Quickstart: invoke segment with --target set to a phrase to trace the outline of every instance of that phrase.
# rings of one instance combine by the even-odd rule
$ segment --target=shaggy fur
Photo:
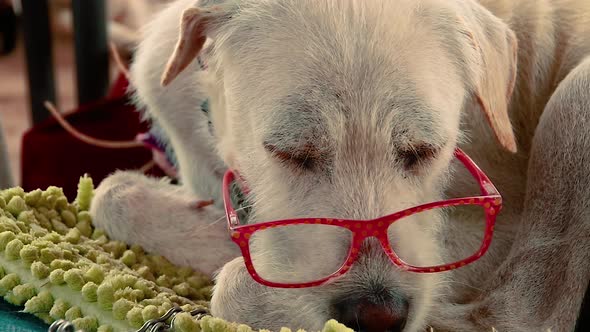
[[[405,316],[402,303],[410,304],[403,331],[420,331],[431,325],[438,331],[485,331],[494,327],[500,331],[572,331],[590,275],[590,145],[590,2],[583,0],[373,0],[369,1],[289,0],[179,0],[159,14],[147,27],[131,70],[137,100],[167,133],[178,158],[182,188],[129,172],[117,172],[99,186],[93,206],[94,220],[114,238],[135,244],[211,274],[220,267],[212,303],[213,315],[261,328],[291,327],[318,330],[328,318],[342,319],[342,303],[352,308],[362,300],[386,306],[394,313]],[[253,281],[246,271],[241,255],[226,233],[220,194],[221,175],[228,166],[238,170],[250,186],[250,223],[294,217],[374,218],[433,200],[477,194],[477,186],[451,156],[456,145],[468,153],[496,184],[505,199],[490,251],[477,262],[452,272],[425,275],[399,271],[370,240],[353,270],[327,286],[294,290],[266,288]],[[475,217],[434,215],[397,227],[396,249],[424,265],[460,251],[474,236],[468,225],[478,222]],[[325,262],[340,244],[320,231],[314,239],[323,245],[311,264]],[[217,204],[197,210],[194,202],[212,198]],[[197,109],[206,98],[210,104],[210,119]],[[197,54],[208,63],[208,71],[200,71]],[[382,330],[400,331],[399,324]]]

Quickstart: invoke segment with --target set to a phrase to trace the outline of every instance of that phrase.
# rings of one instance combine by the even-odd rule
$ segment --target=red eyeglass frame
[[[484,172],[461,149],[456,148],[453,155],[463,164],[477,181],[483,195],[451,199],[423,204],[372,220],[351,220],[328,218],[305,218],[271,221],[248,225],[240,225],[238,216],[232,205],[230,195],[230,185],[236,178],[236,173],[230,169],[226,171],[223,181],[223,197],[231,240],[239,246],[247,269],[253,279],[263,285],[278,288],[303,288],[323,285],[327,282],[346,273],[357,259],[361,245],[366,238],[371,237],[377,238],[386,254],[395,265],[406,271],[420,273],[430,273],[448,271],[464,266],[475,261],[485,254],[491,243],[496,217],[502,207],[502,197],[496,188]],[[320,224],[344,227],[351,231],[352,239],[347,258],[340,268],[329,276],[315,281],[295,284],[271,282],[261,277],[254,268],[249,248],[249,239],[254,232],[270,228],[298,224]],[[420,212],[437,208],[461,205],[479,205],[483,207],[486,215],[486,222],[484,239],[478,251],[471,256],[453,263],[428,267],[418,267],[406,263],[397,256],[390,245],[387,232],[388,227],[394,222],[404,217]]]

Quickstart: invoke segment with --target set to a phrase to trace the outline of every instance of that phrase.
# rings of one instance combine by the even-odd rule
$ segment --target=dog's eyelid
[[[312,169],[322,157],[322,154],[317,147],[312,144],[306,144],[300,148],[279,148],[272,143],[264,142],[264,148],[275,158],[284,163],[291,164],[304,169]]]
[[[397,153],[402,160],[403,165],[406,170],[415,170],[417,166],[425,162],[427,162],[433,159],[438,155],[441,150],[439,146],[428,143],[422,142],[398,148]]]

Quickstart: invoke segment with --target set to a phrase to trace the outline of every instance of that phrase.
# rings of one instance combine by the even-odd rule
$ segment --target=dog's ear
[[[180,31],[177,43],[173,52],[168,62],[161,79],[161,83],[164,87],[169,84],[197,57],[206,41],[208,34],[210,34],[213,28],[231,17],[231,12],[226,5],[218,5],[205,8],[203,7],[192,7],[187,9],[183,12],[180,24]]]
[[[471,46],[475,51],[475,57],[477,72],[474,76],[477,78],[473,85],[474,92],[478,102],[486,117],[499,143],[507,150],[511,152],[517,152],[517,146],[515,137],[508,113],[508,109],[515,84],[517,71],[517,39],[514,33],[505,23],[477,3],[472,8],[466,9],[465,15],[460,17],[461,24],[464,25],[462,33],[467,36]]]

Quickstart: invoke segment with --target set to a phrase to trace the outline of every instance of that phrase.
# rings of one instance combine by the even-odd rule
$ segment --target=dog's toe
[[[108,234],[110,238],[122,241],[127,239],[129,232],[129,223],[134,221],[131,215],[135,209],[141,209],[142,196],[144,192],[142,189],[143,185],[139,178],[141,175],[136,173],[119,171],[108,177],[102,181],[96,190],[91,206],[90,212],[93,218],[93,222],[96,227],[102,229]]]

